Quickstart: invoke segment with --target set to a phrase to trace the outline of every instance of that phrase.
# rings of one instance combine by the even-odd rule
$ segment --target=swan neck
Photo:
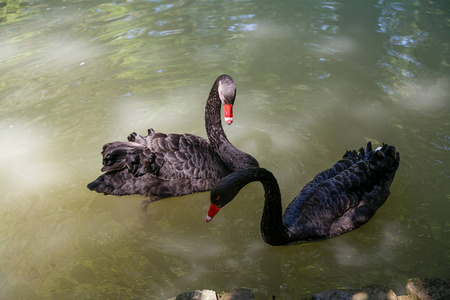
[[[234,171],[245,168],[258,166],[258,162],[250,155],[238,149],[230,143],[223,129],[221,121],[221,110],[222,102],[219,97],[218,87],[219,83],[216,81],[211,90],[205,108],[205,125],[208,138],[211,145],[222,160],[232,172]]]
[[[243,187],[252,182],[258,181],[262,183],[265,193],[265,199],[261,223],[261,234],[264,241],[271,245],[281,245],[289,242],[289,237],[287,228],[283,223],[281,196],[278,184],[273,174],[265,169],[257,167],[249,167],[232,173],[220,180],[211,192],[210,196],[212,204],[216,204],[219,208],[223,207],[233,200]]]
[[[271,245],[280,245],[288,243],[289,239],[287,229],[283,222],[282,213],[281,193],[276,179],[273,174],[267,171],[260,179],[265,191],[265,199],[263,213],[261,221],[261,233],[265,242]]]

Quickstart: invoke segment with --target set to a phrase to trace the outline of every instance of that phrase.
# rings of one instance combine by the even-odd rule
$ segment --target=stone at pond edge
[[[352,299],[356,300],[371,299],[376,299],[397,300],[397,296],[390,288],[382,286],[372,285],[374,286],[367,286],[360,289],[345,289],[329,290],[318,293],[313,296],[310,300],[341,300]]]
[[[253,292],[247,289],[234,289],[228,292],[223,292],[218,296],[215,291],[209,290],[197,290],[191,291],[181,294],[174,298],[168,299],[171,300],[229,300],[254,300],[254,296]]]
[[[395,293],[388,287],[374,285],[364,287],[360,289],[344,289],[323,291],[314,295],[310,300],[344,300],[348,299],[357,300],[377,299],[396,300],[425,300],[450,299],[450,280],[446,279],[440,279],[436,278],[430,279],[413,278],[408,280],[406,288],[409,296],[401,296],[397,297]],[[197,290],[184,293],[168,300],[254,300],[254,296],[253,292],[247,289],[235,289],[228,292],[223,292],[219,295],[210,290]]]
[[[412,300],[423,300],[446,299],[450,299],[450,281],[442,279],[435,278],[429,279],[413,278],[409,279],[406,287],[408,295]]]
[[[218,300],[254,300],[254,295],[252,291],[247,289],[234,289],[228,292],[222,292],[219,296]]]
[[[171,298],[171,300],[175,299],[176,300],[217,300],[217,297],[215,291],[209,290],[195,290],[193,291],[186,292],[184,293],[179,295],[175,298]]]

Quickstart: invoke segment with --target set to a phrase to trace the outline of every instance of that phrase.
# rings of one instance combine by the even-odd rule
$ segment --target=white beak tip
[[[225,122],[227,125],[231,125],[233,122],[233,118],[229,117],[225,117],[224,120],[225,118]]]

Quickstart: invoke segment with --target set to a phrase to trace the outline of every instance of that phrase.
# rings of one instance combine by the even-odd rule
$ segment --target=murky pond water
[[[188,290],[208,288],[219,291],[240,287],[252,289],[259,299],[308,297],[321,290],[378,284],[390,286],[398,293],[404,293],[407,277],[450,277],[450,117],[450,23],[450,4],[445,1],[343,1],[151,1],[7,1],[0,5],[0,141],[1,145],[0,202],[0,299],[166,299]],[[100,175],[102,144],[115,140],[124,140],[131,131],[144,135],[149,127],[162,132],[192,133],[205,137],[203,114],[207,95],[215,78],[223,72],[232,75],[238,85],[234,124],[225,128],[230,141],[259,160],[260,165],[272,171],[279,181],[284,205],[290,202],[304,184],[341,157],[346,149],[358,148],[369,142],[394,144],[401,154],[401,163],[391,190],[392,194],[369,223],[348,234],[324,241],[277,247],[265,244],[258,233],[264,195],[260,184],[251,184],[208,225],[203,221],[209,205],[209,192],[168,199],[150,205],[146,214],[140,211],[141,196],[113,197],[90,192],[85,185]]]

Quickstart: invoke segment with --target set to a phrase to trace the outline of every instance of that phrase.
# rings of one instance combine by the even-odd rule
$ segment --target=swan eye
[[[221,198],[220,194],[219,196],[215,197],[213,201],[210,202],[214,203],[216,206],[217,204],[217,203]]]

